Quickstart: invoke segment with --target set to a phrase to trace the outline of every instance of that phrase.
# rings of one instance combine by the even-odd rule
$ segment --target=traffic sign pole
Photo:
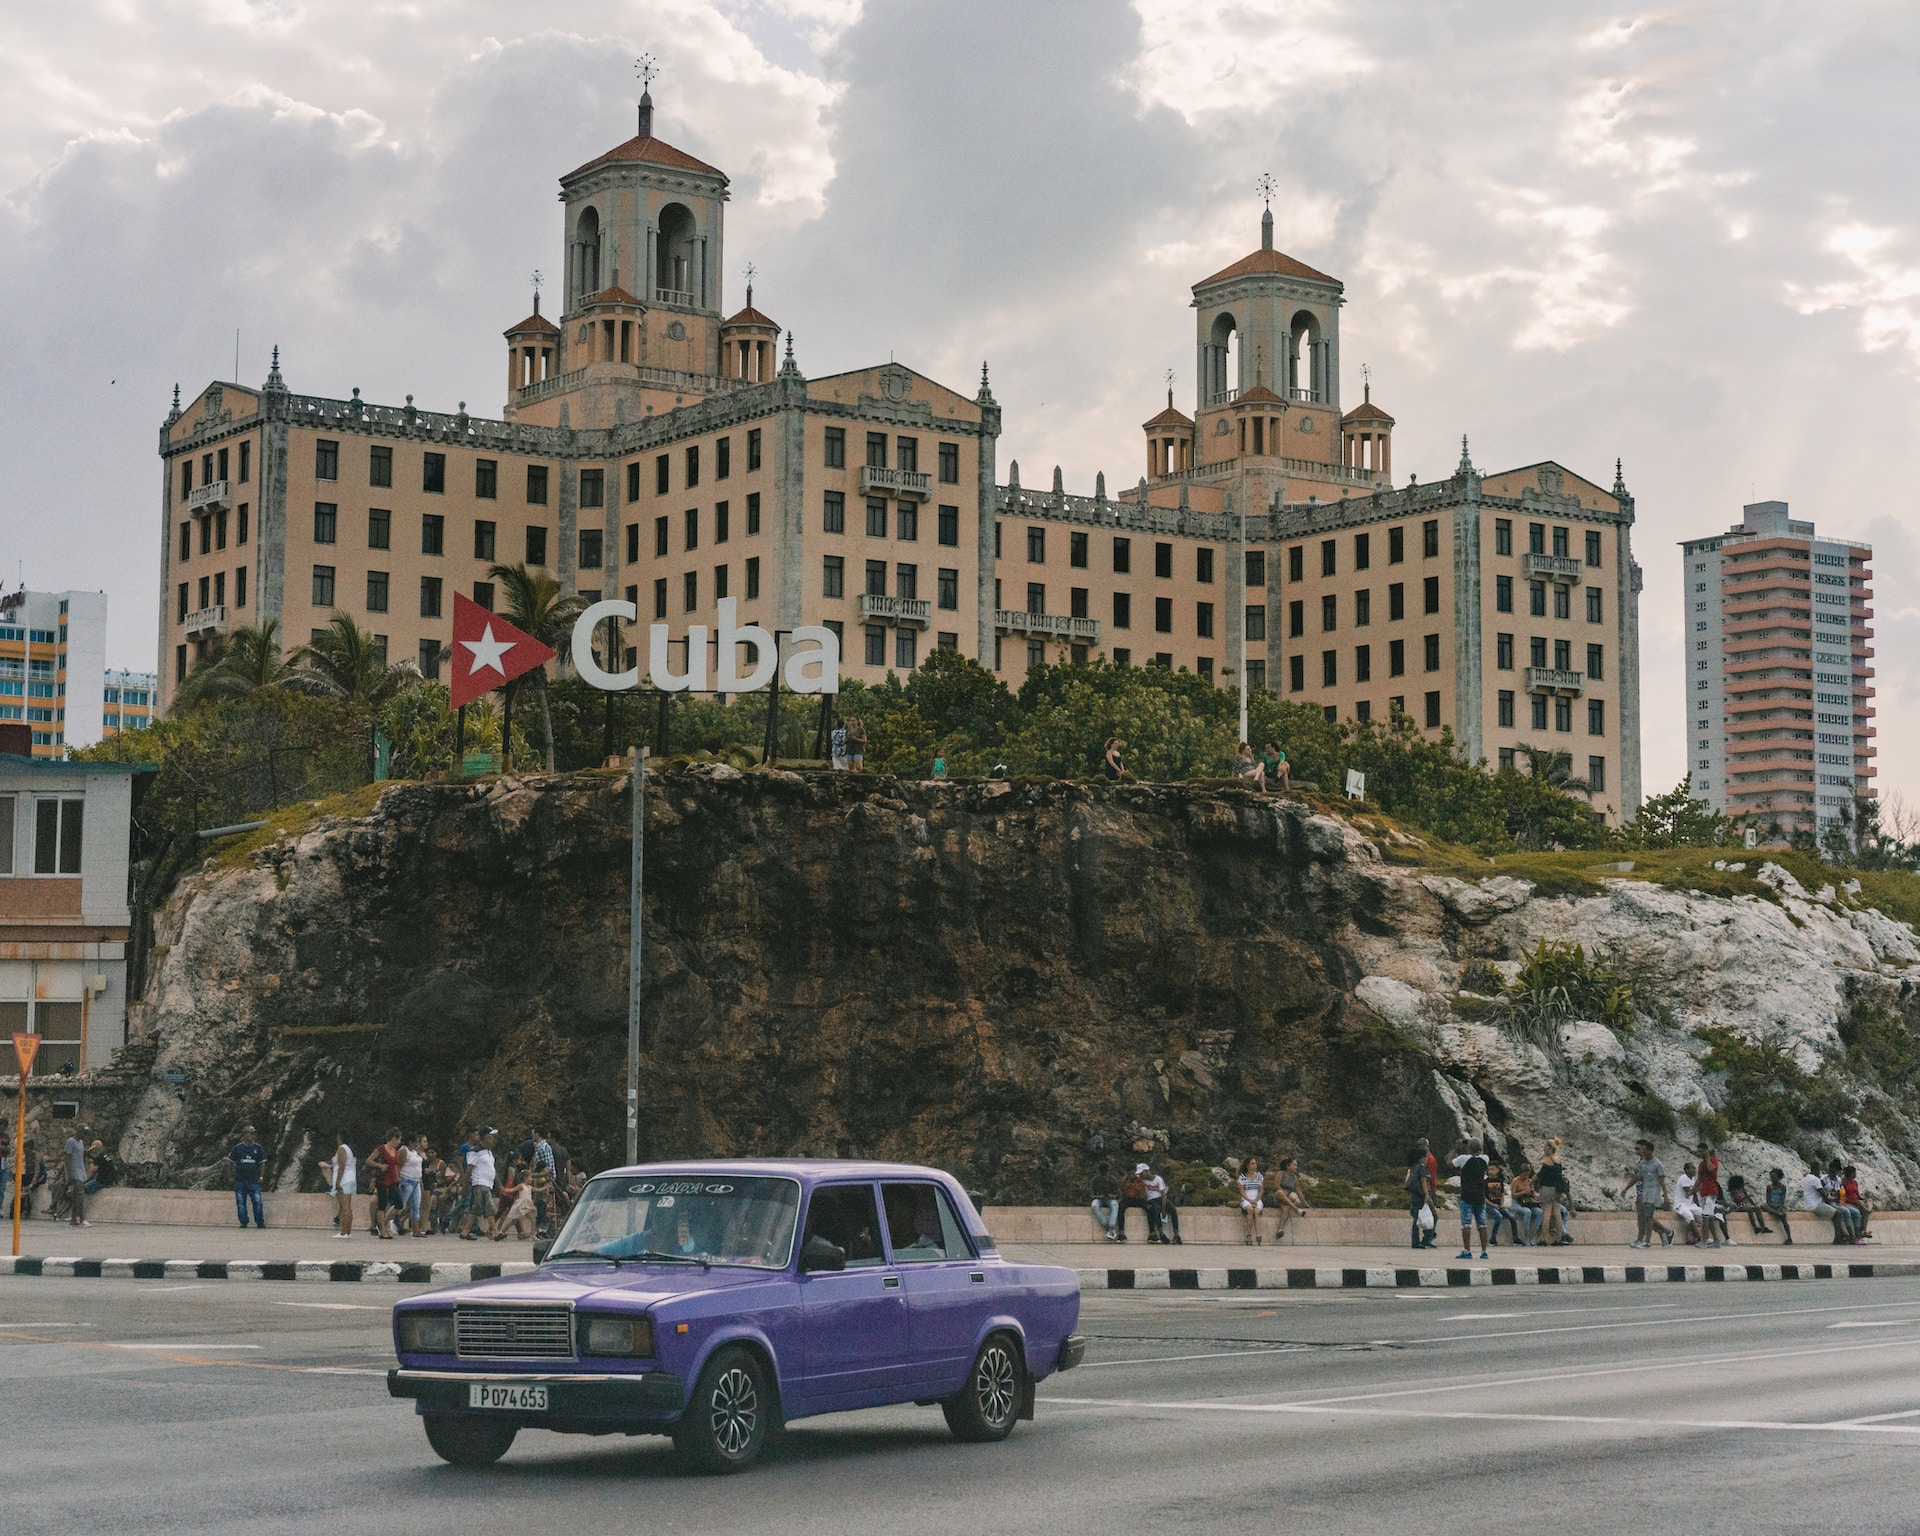
[[[27,1087],[32,1065],[40,1043],[40,1036],[29,1033],[14,1033],[13,1038],[19,1076],[19,1103],[16,1125],[13,1164],[12,1255],[17,1257],[20,1250],[20,1231],[24,1152],[24,1136],[27,1111]]]

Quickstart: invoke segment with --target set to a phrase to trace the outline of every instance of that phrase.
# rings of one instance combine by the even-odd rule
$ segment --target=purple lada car
[[[399,1366],[388,1374],[391,1394],[414,1399],[433,1450],[454,1465],[485,1465],[504,1455],[523,1426],[577,1434],[670,1434],[685,1465],[711,1472],[742,1470],[757,1458],[769,1434],[804,1416],[889,1404],[938,1405],[961,1440],[1000,1441],[1033,1412],[1035,1382],[1081,1361],[1078,1281],[1070,1269],[1003,1260],[965,1191],[949,1175],[924,1167],[866,1162],[762,1160],[650,1164],[596,1176],[536,1270],[419,1296],[397,1304],[392,1321]]]

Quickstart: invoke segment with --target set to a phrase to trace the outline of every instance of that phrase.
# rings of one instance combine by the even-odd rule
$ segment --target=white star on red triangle
[[[470,673],[476,673],[483,670],[493,670],[504,676],[503,655],[514,647],[516,642],[509,640],[495,640],[491,623],[487,623],[481,640],[460,642],[471,652]]]

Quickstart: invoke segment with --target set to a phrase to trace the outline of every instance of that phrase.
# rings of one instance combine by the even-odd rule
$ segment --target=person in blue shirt
[[[233,1167],[236,1209],[239,1225],[244,1229],[249,1225],[249,1207],[255,1227],[264,1229],[262,1182],[266,1166],[266,1151],[256,1139],[256,1128],[250,1124],[243,1128],[240,1139],[231,1146],[225,1160]]]

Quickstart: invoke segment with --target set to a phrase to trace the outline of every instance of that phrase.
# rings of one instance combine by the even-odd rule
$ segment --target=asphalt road
[[[1042,1384],[1038,1417],[998,1447],[950,1441],[937,1409],[904,1408],[806,1421],[754,1472],[721,1481],[679,1476],[665,1439],[570,1439],[525,1431],[502,1464],[480,1472],[452,1470],[432,1457],[408,1405],[386,1397],[387,1306],[407,1290],[0,1277],[0,1529],[27,1532],[463,1532],[593,1531],[844,1532],[1343,1532],[1910,1532],[1920,1528],[1920,1280],[1447,1291],[1089,1295],[1082,1324],[1093,1340],[1086,1366]]]

